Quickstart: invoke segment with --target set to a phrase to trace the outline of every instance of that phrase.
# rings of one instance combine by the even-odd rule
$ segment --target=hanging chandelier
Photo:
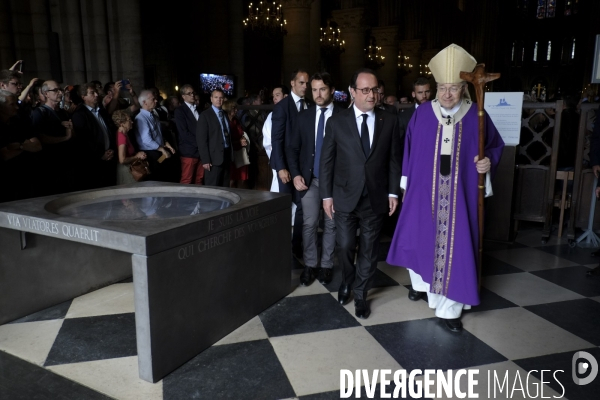
[[[275,2],[260,1],[258,4],[250,3],[248,7],[248,16],[242,21],[245,29],[254,31],[265,36],[276,35],[284,35],[287,33],[285,29],[286,21],[283,16],[282,5]]]
[[[328,20],[326,28],[320,28],[320,41],[321,47],[326,53],[333,54],[339,54],[345,52],[345,41],[341,39],[341,30],[338,28],[336,23]]]
[[[385,65],[385,57],[381,55],[381,47],[375,45],[375,38],[371,37],[369,46],[365,49],[366,63],[369,68],[373,69],[377,69]]]

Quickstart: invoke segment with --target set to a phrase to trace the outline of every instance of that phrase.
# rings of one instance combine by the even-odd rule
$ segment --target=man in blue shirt
[[[164,140],[160,123],[152,111],[156,107],[157,101],[151,90],[145,90],[140,93],[138,99],[141,109],[135,120],[135,135],[139,149],[145,152],[150,163],[151,177],[152,180],[177,182],[180,178],[172,176],[171,162],[168,159],[176,152],[168,142]]]

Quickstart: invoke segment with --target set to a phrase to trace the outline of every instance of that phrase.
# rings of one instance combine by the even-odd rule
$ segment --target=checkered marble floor
[[[340,369],[350,370],[479,369],[479,398],[530,398],[544,396],[561,396],[563,389],[550,375],[540,376],[539,370],[564,370],[557,375],[564,389],[564,397],[572,400],[597,399],[600,388],[600,377],[587,386],[575,385],[571,377],[571,359],[576,350],[583,350],[600,359],[600,277],[590,278],[584,273],[600,261],[590,255],[591,249],[570,248],[566,242],[554,238],[541,246],[539,229],[520,231],[516,244],[486,243],[484,258],[484,278],[480,305],[463,314],[464,331],[458,334],[447,332],[424,301],[412,302],[407,297],[410,281],[406,270],[388,265],[384,262],[390,238],[382,240],[381,260],[369,298],[372,314],[366,321],[355,318],[353,302],[343,308],[336,300],[341,275],[336,268],[332,283],[324,286],[317,282],[308,287],[297,287],[302,265],[296,261],[292,273],[293,292],[204,352],[198,355],[155,385],[138,379],[132,282],[125,281],[103,288],[0,327],[0,399],[253,399],[335,399],[340,397]],[[510,387],[519,375],[525,390],[527,372],[535,370],[529,380],[529,393],[517,389],[510,397],[507,390],[492,397],[488,394],[487,370],[503,376],[508,371]],[[381,398],[378,385],[374,398]]]

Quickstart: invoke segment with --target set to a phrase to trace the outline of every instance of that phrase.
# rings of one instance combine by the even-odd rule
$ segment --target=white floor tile
[[[563,259],[535,248],[516,248],[518,249],[503,250],[487,252],[486,254],[516,267],[525,271],[531,271],[544,270],[556,268],[561,268],[578,265],[578,263]]]
[[[300,396],[328,391],[340,390],[340,369],[354,370],[359,369],[387,369],[396,370],[402,368],[363,327],[357,327],[335,330],[271,338],[270,341],[291,383],[296,395]]]
[[[119,400],[136,400],[140,399],[149,400],[160,400],[163,398],[162,387],[162,381],[153,384],[140,379],[138,373],[138,359],[135,355],[134,357],[128,357],[60,365],[48,367],[48,369],[56,373],[81,384]]]
[[[213,345],[221,345],[242,342],[256,340],[267,339],[268,336],[260,319],[258,316],[256,316],[234,331]]]
[[[355,318],[364,326],[368,326],[373,325],[419,319],[430,318],[434,316],[434,311],[429,308],[427,302],[419,300],[415,302],[408,299],[408,289],[402,286],[387,287],[371,289],[368,294],[367,300],[371,310],[371,315],[366,319]],[[355,316],[354,300],[344,306],[351,315]],[[337,300],[337,292],[331,293]]]
[[[17,323],[0,326],[0,349],[28,361],[41,366],[45,361],[62,325],[63,319],[55,320],[33,322]]]
[[[583,296],[543,279],[528,273],[520,273],[518,274],[509,274],[490,276],[483,278],[483,286],[504,298],[518,305],[523,306],[570,300],[583,298]]]
[[[592,344],[580,338],[542,318],[522,308],[507,308],[509,309],[494,310],[470,314],[465,314],[462,318],[464,328],[504,356],[511,360],[534,357],[592,347]]]
[[[134,296],[133,283],[117,283],[109,286],[81,296],[74,299],[65,318],[75,318],[104,315],[128,313],[134,312]]]

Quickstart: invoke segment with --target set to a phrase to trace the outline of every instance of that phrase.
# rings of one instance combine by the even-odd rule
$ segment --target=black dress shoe
[[[368,306],[368,304],[366,300],[355,300],[355,314],[357,318],[366,319],[368,318],[370,314],[370,310]]]
[[[411,288],[410,290],[409,288],[408,298],[413,301],[417,301],[421,299],[424,295],[424,292],[420,292],[416,291]]]
[[[305,267],[300,277],[300,285],[304,286],[308,286],[313,282],[315,274],[314,269],[314,268],[309,267]]]
[[[446,327],[452,332],[459,332],[463,330],[462,324],[459,317],[455,319],[442,319]]]
[[[346,305],[350,300],[351,294],[351,290],[349,285],[346,285],[342,284],[339,289],[338,292],[338,302],[342,305]]]
[[[332,279],[332,268],[321,268],[318,274],[318,280],[321,284],[326,285],[330,283]]]

